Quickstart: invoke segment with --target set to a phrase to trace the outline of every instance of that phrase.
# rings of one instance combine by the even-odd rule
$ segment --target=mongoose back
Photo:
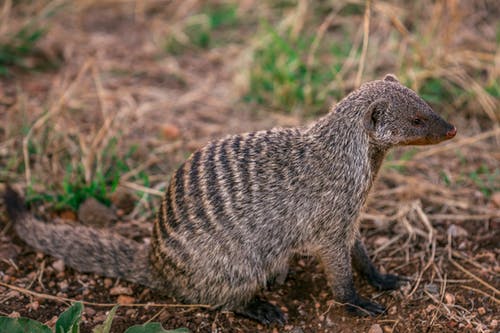
[[[358,216],[386,153],[392,146],[434,144],[455,136],[457,130],[435,113],[416,93],[399,83],[393,75],[388,75],[382,80],[368,82],[339,102],[328,114],[309,126],[301,128],[275,129],[231,136],[212,142],[195,152],[172,176],[157,215],[149,248],[114,234],[81,226],[45,224],[32,217],[15,191],[8,188],[5,194],[6,205],[18,235],[33,247],[63,260],[75,269],[124,279],[166,291],[184,302],[206,304],[232,311],[263,323],[282,323],[286,320],[279,308],[256,296],[269,280],[285,268],[290,257],[297,252],[305,252],[318,256],[322,262],[335,299],[345,304],[350,313],[375,315],[385,312],[384,307],[359,296],[354,287],[351,263],[371,284],[380,289],[393,289],[399,286],[399,277],[380,273],[371,262],[359,237]]]

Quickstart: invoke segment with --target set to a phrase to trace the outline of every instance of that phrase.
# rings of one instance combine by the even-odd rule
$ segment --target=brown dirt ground
[[[112,332],[123,332],[126,327],[148,321],[160,321],[165,328],[187,327],[194,332],[367,332],[375,324],[379,324],[384,332],[498,332],[500,326],[499,286],[500,203],[482,193],[476,184],[463,176],[482,164],[493,170],[499,166],[498,146],[493,136],[470,142],[466,140],[489,130],[487,121],[451,115],[450,119],[458,127],[460,135],[455,141],[439,147],[417,149],[413,160],[400,162],[397,158],[409,150],[398,150],[387,163],[372,194],[362,221],[362,233],[377,265],[386,271],[410,277],[410,282],[399,291],[377,292],[363,282],[356,280],[361,294],[387,306],[389,314],[373,318],[356,318],[348,315],[333,302],[320,265],[313,257],[293,258],[290,272],[283,286],[274,286],[262,293],[288,314],[288,323],[283,327],[264,327],[230,313],[223,313],[196,308],[122,307],[118,310]],[[145,22],[112,8],[99,7],[86,10],[85,14],[58,16],[42,46],[64,65],[53,70],[37,73],[16,72],[14,77],[0,80],[0,119],[2,123],[2,157],[21,148],[19,130],[26,118],[31,123],[54,103],[83,66],[89,65],[66,102],[67,110],[56,113],[51,122],[64,147],[66,130],[89,141],[109,114],[114,115],[111,130],[121,135],[124,147],[136,144],[139,148],[133,157],[136,167],[145,167],[156,190],[165,187],[168,176],[187,155],[210,139],[231,133],[304,123],[299,117],[253,110],[239,101],[237,71],[244,58],[243,51],[231,45],[204,51],[192,50],[180,57],[166,56],[159,58],[150,28],[155,22]],[[119,286],[130,288],[135,303],[176,304],[175,300],[139,286],[59,267],[53,258],[35,252],[15,236],[1,208],[0,282],[39,293],[95,303],[116,303],[118,295],[110,295],[110,289]],[[69,303],[32,295],[0,285],[0,315],[21,315],[51,324]],[[147,239],[157,197],[135,203],[133,213],[124,215],[112,228],[139,241]],[[81,332],[87,332],[103,321],[109,308],[90,304],[85,307]],[[47,181],[61,173],[61,167],[56,165],[50,170],[33,162],[33,177]],[[51,216],[41,203],[32,210],[47,219]],[[9,171],[9,181],[21,183],[24,175]],[[444,184],[442,173],[453,181],[448,185]],[[406,168],[397,170],[398,162]],[[59,213],[59,217],[75,218]]]

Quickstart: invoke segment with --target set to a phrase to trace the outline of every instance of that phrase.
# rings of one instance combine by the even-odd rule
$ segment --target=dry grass
[[[443,113],[457,126],[460,136],[441,146],[396,151],[387,162],[363,218],[363,228],[376,260],[392,271],[410,275],[411,283],[396,300],[403,306],[410,304],[426,315],[418,317],[429,330],[494,332],[499,309],[499,256],[500,190],[500,102],[499,7],[496,1],[385,1],[285,2],[281,6],[271,1],[224,1],[236,9],[237,23],[229,28],[210,27],[211,15],[202,1],[147,1],[89,0],[73,3],[60,1],[14,2],[6,0],[0,9],[0,45],[28,22],[34,22],[48,31],[25,61],[26,66],[10,68],[11,76],[0,78],[0,180],[18,184],[27,189],[38,212],[52,211],[68,184],[79,184],[71,190],[94,194],[104,188],[104,198],[116,185],[128,189],[138,200],[134,210],[123,219],[131,221],[149,221],[169,175],[190,152],[214,137],[276,125],[291,126],[308,121],[312,107],[326,111],[331,103],[364,81],[380,77],[387,72],[396,73],[401,80],[428,98],[438,112]],[[302,36],[311,36],[310,48],[298,52],[305,67],[304,85],[300,87],[305,98],[293,104],[294,113],[286,113],[282,104],[251,104],[240,101],[248,92],[256,51],[267,47],[272,40],[269,31],[261,28],[264,20],[294,46]],[[192,26],[203,26],[201,33],[208,33],[212,43],[207,47],[193,43]],[[331,81],[325,84],[314,76],[315,69],[338,67]],[[48,70],[33,70],[41,58],[60,65]],[[166,52],[168,40],[175,40],[181,47],[180,54]],[[408,326],[399,319],[390,323],[393,331],[404,331]],[[333,44],[344,45],[347,50],[341,57],[330,50]],[[285,82],[282,87],[285,91],[294,82]],[[1,236],[13,233],[5,227]],[[486,314],[478,313],[480,307],[486,308]],[[39,198],[42,192],[52,196]]]

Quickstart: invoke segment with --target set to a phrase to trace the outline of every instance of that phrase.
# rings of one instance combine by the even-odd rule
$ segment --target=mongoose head
[[[361,91],[365,90],[371,102],[364,116],[364,124],[368,131],[372,142],[379,145],[389,146],[402,145],[424,145],[435,144],[453,138],[456,134],[456,128],[447,122],[431,109],[429,105],[412,90],[402,85],[394,75],[388,74],[383,80],[373,81],[362,86]]]

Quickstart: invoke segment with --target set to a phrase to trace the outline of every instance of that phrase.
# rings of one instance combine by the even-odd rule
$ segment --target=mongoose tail
[[[106,231],[94,229],[78,225],[68,224],[55,224],[43,223],[32,216],[26,208],[24,201],[16,191],[7,185],[4,195],[4,200],[8,214],[12,221],[18,236],[35,249],[63,260],[69,266],[83,272],[93,272],[103,276],[116,277],[151,287],[158,287],[158,280],[151,270],[148,257],[149,252],[148,248],[136,242]]]

